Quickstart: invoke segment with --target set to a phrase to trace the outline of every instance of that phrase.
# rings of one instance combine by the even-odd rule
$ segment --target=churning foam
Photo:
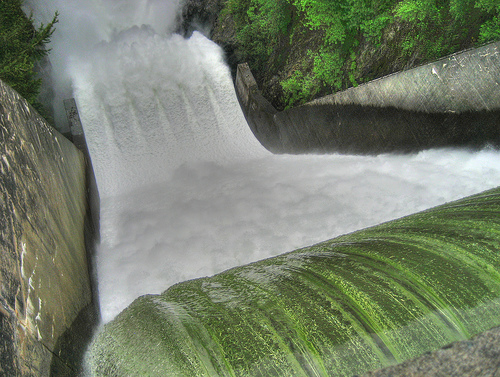
[[[51,58],[59,76],[59,97],[66,95],[69,81],[77,101],[92,157],[101,196],[101,243],[97,258],[100,300],[104,323],[109,321],[139,295],[160,292],[179,281],[213,274],[228,268],[288,251],[500,185],[500,155],[497,151],[433,150],[410,155],[360,156],[272,156],[258,144],[246,125],[235,96],[228,68],[224,64],[221,49],[197,32],[189,39],[170,34],[179,1],[85,0],[76,5],[46,0],[35,4],[50,10],[60,9],[59,34],[54,35]]]
[[[148,183],[166,181],[169,171],[184,163],[201,160],[221,162],[266,154],[249,130],[239,108],[228,69],[224,62],[221,48],[196,31],[189,39],[171,33],[180,0],[149,0],[137,1],[85,0],[75,4],[53,0],[43,5],[35,1],[35,6],[48,20],[56,8],[62,13],[51,45],[58,99],[62,104],[63,96],[76,98],[92,158],[101,197],[111,196],[138,188]],[[60,71],[64,78],[58,80]]]
[[[50,59],[53,72],[51,80],[55,90],[54,108],[55,118],[61,128],[66,131],[66,117],[62,101],[73,96],[72,79],[69,69],[74,61],[93,53],[94,46],[102,41],[110,41],[116,33],[126,29],[132,25],[152,25],[158,32],[167,33],[173,29],[180,3],[185,0],[80,0],[76,1],[60,0],[26,0],[22,3],[27,14],[32,13],[37,22],[46,24],[51,21],[56,11],[60,12],[60,22],[56,24],[56,30],[52,37]]]

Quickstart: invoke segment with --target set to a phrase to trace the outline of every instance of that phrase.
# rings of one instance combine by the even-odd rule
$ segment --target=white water
[[[228,70],[218,47],[197,32],[188,40],[169,34],[177,5],[177,1],[81,0],[76,7],[64,2],[44,0],[42,10],[35,5],[35,12],[49,14],[57,8],[61,14],[51,56],[57,72],[60,99],[74,92],[91,151],[101,197],[101,242],[97,258],[100,301],[104,323],[109,321],[139,295],[160,292],[179,281],[213,274],[231,267],[275,255],[500,185],[500,153],[487,150],[475,153],[462,150],[433,150],[407,156],[274,156],[265,151],[253,138],[239,109]],[[70,82],[73,89],[64,89]]]

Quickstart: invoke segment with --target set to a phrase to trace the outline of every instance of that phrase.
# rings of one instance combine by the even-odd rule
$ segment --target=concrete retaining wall
[[[436,62],[385,77],[360,86],[313,101],[298,107],[279,112],[262,96],[248,66],[244,64],[237,67],[236,92],[246,118],[254,134],[265,147],[275,153],[339,152],[343,153],[372,154],[391,152],[410,152],[434,147],[455,146],[481,147],[487,144],[500,147],[500,41],[475,49],[452,55]]]
[[[349,104],[361,104],[365,106],[388,107],[428,113],[461,113],[469,111],[491,111],[500,109],[500,42],[497,42],[448,56],[433,63],[427,64],[407,71],[399,72],[348,90],[321,98],[309,103],[309,105],[332,104],[344,105]]]
[[[0,221],[0,325],[0,376],[47,376],[57,368],[57,375],[76,375],[74,354],[64,359],[61,344],[61,338],[70,339],[69,332],[76,319],[84,313],[92,312],[92,296],[84,233],[87,210],[86,163],[83,154],[71,143],[51,127],[11,88],[0,81],[0,186],[1,190]],[[83,332],[91,332],[88,324]]]

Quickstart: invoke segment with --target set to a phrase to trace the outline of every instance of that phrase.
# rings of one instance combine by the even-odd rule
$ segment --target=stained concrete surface
[[[70,375],[75,367],[73,359],[62,360],[57,346],[61,336],[66,333],[78,316],[92,305],[92,298],[84,234],[85,222],[87,211],[86,188],[86,168],[83,154],[71,143],[50,126],[12,89],[0,81],[0,263],[0,325],[0,375],[11,376],[49,376],[54,359],[60,360],[61,370]]]

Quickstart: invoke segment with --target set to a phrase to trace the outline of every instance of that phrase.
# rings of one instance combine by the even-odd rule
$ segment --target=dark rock
[[[223,6],[221,0],[186,0],[183,7],[177,23],[177,32],[188,37],[195,30],[199,30],[207,32],[210,34],[214,24],[216,23],[218,16]]]

